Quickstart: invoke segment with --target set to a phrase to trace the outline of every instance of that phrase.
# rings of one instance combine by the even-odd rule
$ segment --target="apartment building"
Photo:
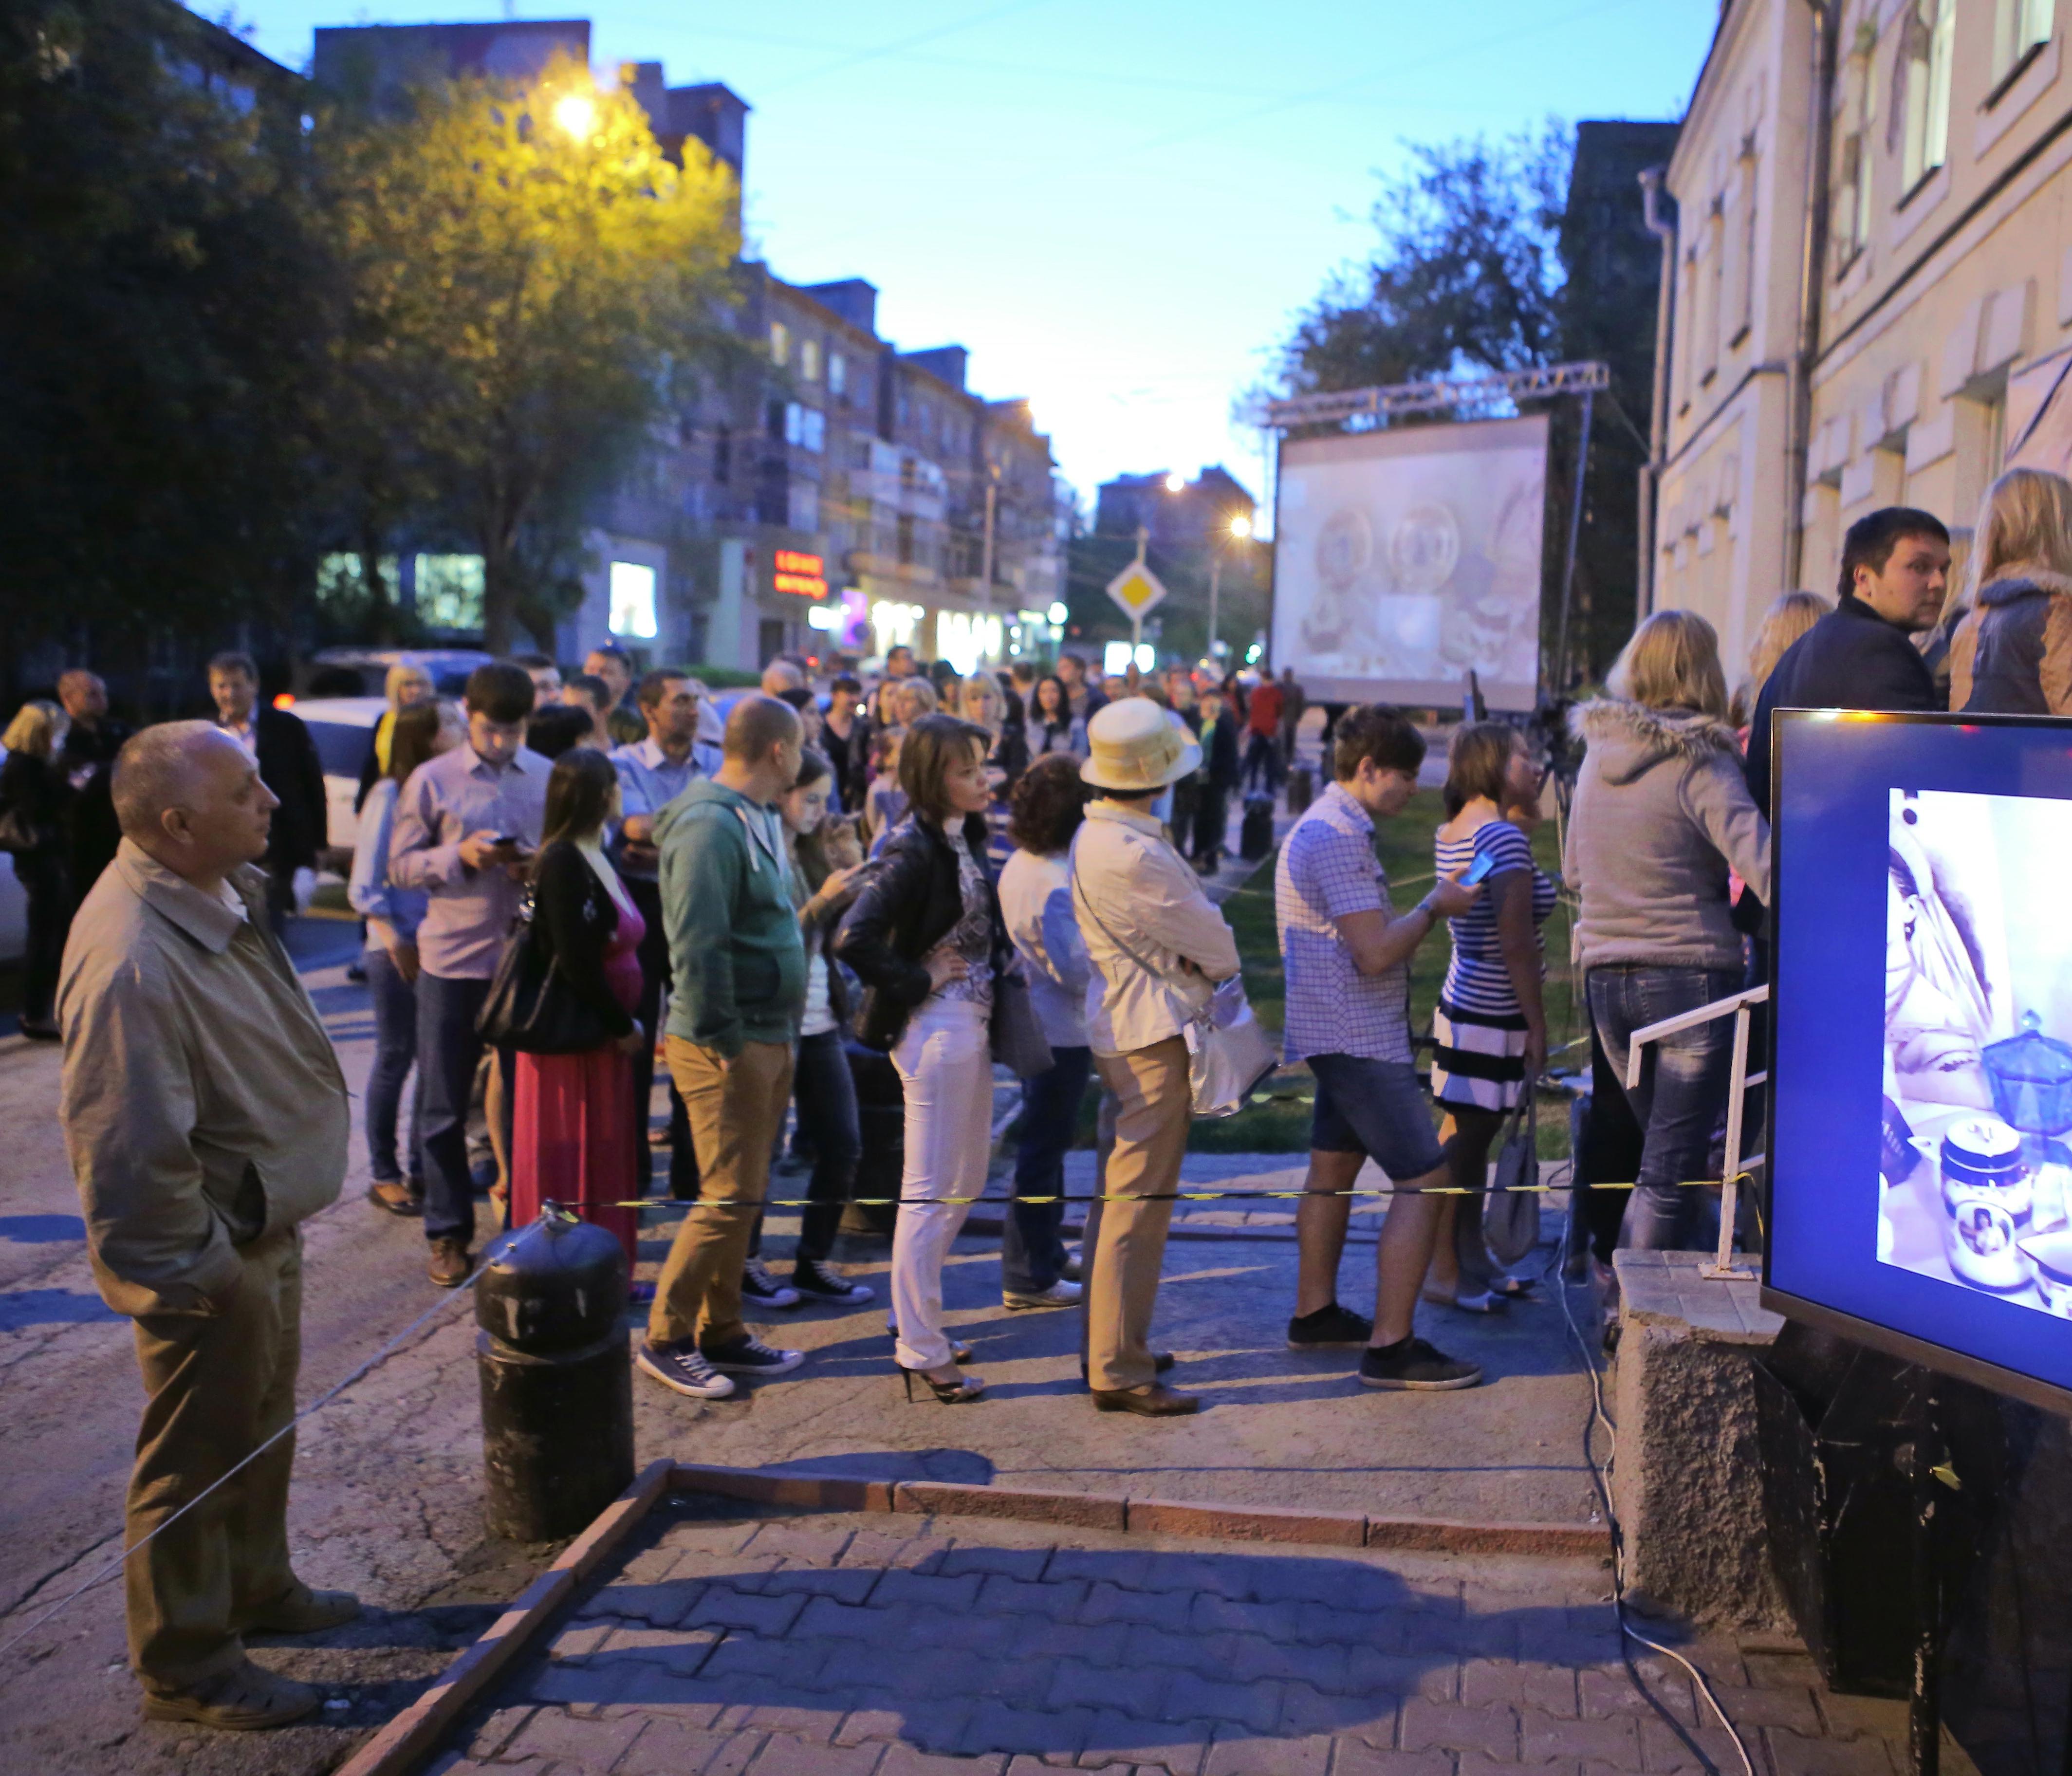
[[[1729,0],[1666,178],[1678,208],[1652,602],[1699,609],[1716,623],[1729,663],[1739,660],[1769,598],[1792,584],[1832,592],[1847,525],[1876,506],[1901,502],[1930,509],[1951,524],[1962,556],[1982,492],[2015,451],[2034,461],[2052,429],[2035,425],[2072,350],[2072,84],[2062,68],[2066,22],[2058,0]]]

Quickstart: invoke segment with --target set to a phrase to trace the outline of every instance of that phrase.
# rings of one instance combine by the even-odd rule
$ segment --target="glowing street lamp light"
[[[1176,471],[1167,475],[1164,483],[1166,490],[1170,493],[1177,495],[1185,491],[1186,482],[1185,477]]]
[[[597,109],[594,100],[588,95],[579,92],[570,92],[561,97],[554,105],[553,113],[555,122],[566,134],[577,140],[586,140],[592,134],[596,122]]]
[[[1231,518],[1228,527],[1231,536],[1235,539],[1242,541],[1249,539],[1253,535],[1253,523],[1248,516],[1240,512]]]

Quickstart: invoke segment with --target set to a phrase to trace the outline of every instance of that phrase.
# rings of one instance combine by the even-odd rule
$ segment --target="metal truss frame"
[[[1301,426],[1340,422],[1351,418],[1437,411],[1497,399],[1522,400],[1566,395],[1585,395],[1610,388],[1609,366],[1600,361],[1585,360],[1460,380],[1444,379],[1310,394],[1268,403],[1264,423],[1270,429],[1285,430]]]

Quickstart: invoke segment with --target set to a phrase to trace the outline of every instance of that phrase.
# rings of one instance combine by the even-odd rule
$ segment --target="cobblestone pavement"
[[[1741,1770],[1737,1752],[1679,1669],[1655,1655],[1622,1664],[1604,1563],[1598,1560],[1422,1556],[1102,1534],[1027,1523],[769,1511],[685,1496],[664,1505],[627,1557],[568,1616],[545,1652],[516,1668],[430,1767],[438,1776],[524,1770],[533,1776],[1034,1776],[1058,1766],[1192,1776],[1488,1776],[1520,1764],[1550,1776]],[[1689,1648],[1746,1741],[1757,1776],[1894,1776],[1904,1769],[1903,1708],[1826,1695],[1807,1659],[1709,1641]]]

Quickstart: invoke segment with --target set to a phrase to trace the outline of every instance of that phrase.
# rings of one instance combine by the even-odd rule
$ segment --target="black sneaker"
[[[693,1341],[687,1340],[675,1343],[657,1344],[644,1340],[636,1350],[635,1362],[640,1370],[666,1388],[692,1397],[713,1399],[728,1397],[736,1392],[735,1383],[728,1377],[717,1373],[709,1362],[698,1351]]]
[[[1287,1347],[1297,1350],[1354,1348],[1364,1350],[1373,1334],[1373,1322],[1334,1302],[1309,1314],[1291,1318],[1287,1330]]]
[[[1484,1374],[1479,1365],[1447,1357],[1422,1339],[1412,1336],[1388,1346],[1367,1349],[1360,1363],[1360,1382],[1364,1387],[1404,1391],[1452,1391],[1478,1385]]]
[[[737,1374],[757,1376],[769,1376],[787,1372],[800,1366],[804,1359],[803,1352],[771,1348],[751,1336],[734,1345],[704,1353],[704,1359],[712,1368],[726,1375]]]
[[[745,1304],[767,1309],[781,1309],[797,1307],[801,1297],[798,1289],[779,1284],[760,1260],[750,1260],[744,1268],[742,1291]]]
[[[824,1261],[802,1258],[796,1261],[791,1283],[798,1295],[810,1300],[855,1305],[874,1301],[874,1291],[865,1285],[849,1280],[833,1272]]]

